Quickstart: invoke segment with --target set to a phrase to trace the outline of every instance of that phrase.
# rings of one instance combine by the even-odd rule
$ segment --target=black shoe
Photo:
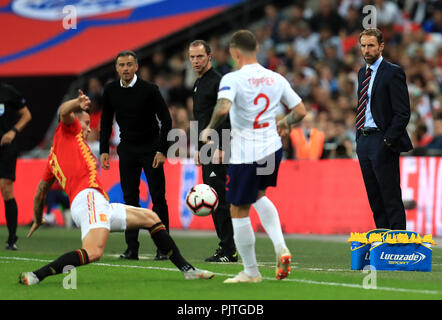
[[[128,248],[124,253],[120,255],[121,260],[122,259],[133,260],[139,260],[138,253],[139,252]]]
[[[7,244],[5,248],[7,250],[11,250],[15,251],[18,250],[16,243],[18,239],[18,237],[16,236],[12,237],[9,237],[7,242],[6,242]]]
[[[206,262],[215,262],[217,259],[218,255],[223,253],[223,250],[220,248],[218,248],[213,255],[205,259]]]
[[[233,254],[228,254],[223,251],[223,249],[219,248],[218,248],[214,254],[214,255],[204,260],[207,262],[237,262],[238,260],[238,254],[236,250]]]
[[[169,259],[168,256],[163,254],[158,251],[157,251],[156,255],[154,259],[156,261],[168,260]]]

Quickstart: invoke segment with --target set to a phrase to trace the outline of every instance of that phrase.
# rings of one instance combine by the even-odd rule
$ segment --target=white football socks
[[[266,196],[262,197],[253,204],[254,209],[256,210],[260,219],[262,225],[273,243],[275,251],[278,254],[280,250],[286,246],[281,227],[278,212],[276,208],[272,202]]]
[[[234,234],[234,241],[238,252],[242,259],[244,267],[244,272],[251,277],[255,277],[259,275],[255,251],[255,235],[249,217],[244,218],[232,218],[232,222]]]

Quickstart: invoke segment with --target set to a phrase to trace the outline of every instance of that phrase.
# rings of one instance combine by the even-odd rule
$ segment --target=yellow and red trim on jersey
[[[107,193],[101,188],[97,182],[97,174],[98,172],[97,163],[91,151],[89,146],[86,144],[82,134],[82,131],[76,135],[76,139],[80,149],[80,151],[87,165],[89,173],[89,179],[88,181],[89,187],[98,189],[102,191],[105,197],[109,202],[109,197]]]

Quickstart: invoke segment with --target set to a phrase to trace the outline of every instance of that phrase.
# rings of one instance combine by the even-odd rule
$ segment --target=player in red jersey
[[[61,273],[66,266],[78,267],[99,260],[103,254],[107,239],[110,231],[123,231],[127,229],[142,228],[148,229],[155,244],[162,252],[168,252],[168,257],[182,272],[186,279],[209,279],[215,276],[212,272],[195,268],[185,260],[156,213],[147,209],[134,207],[118,203],[109,203],[109,199],[99,179],[97,167],[97,160],[87,144],[86,139],[90,131],[90,118],[87,112],[90,102],[89,98],[79,90],[79,96],[62,104],[60,108],[60,122],[55,133],[47,165],[34,197],[34,222],[28,234],[28,239],[44,222],[42,218],[44,206],[47,194],[56,178],[66,192],[70,199],[72,217],[77,226],[81,227],[82,239],[82,248],[66,253],[45,266],[33,272],[22,272],[19,277],[19,282],[26,285],[33,285],[38,283],[48,276]]]

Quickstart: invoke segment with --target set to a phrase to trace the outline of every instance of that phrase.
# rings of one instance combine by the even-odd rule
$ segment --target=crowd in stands
[[[259,41],[258,59],[263,66],[284,75],[302,98],[309,112],[308,116],[297,126],[283,142],[285,159],[323,159],[355,157],[355,111],[357,104],[357,72],[364,63],[359,50],[359,35],[364,17],[363,8],[368,5],[376,6],[376,26],[384,32],[385,46],[383,55],[386,59],[403,67],[406,73],[412,113],[409,125],[407,129],[416,149],[409,154],[442,154],[442,1],[404,0],[389,1],[385,0],[309,0],[293,2],[290,6],[280,9],[271,4],[265,6],[265,17],[249,26]],[[150,59],[139,61],[139,77],[157,84],[170,109],[174,128],[179,128],[189,133],[192,117],[192,88],[196,77],[187,58],[187,45],[180,52],[168,52],[158,49]],[[207,39],[213,50],[213,67],[223,75],[235,69],[228,51],[229,34],[222,37],[214,37]],[[97,144],[102,87],[109,79],[90,78],[85,89],[93,102],[91,124],[93,132],[90,137],[92,146]],[[280,117],[288,111],[281,105]],[[118,127],[113,137],[118,141]],[[190,149],[184,156],[193,156]]]

